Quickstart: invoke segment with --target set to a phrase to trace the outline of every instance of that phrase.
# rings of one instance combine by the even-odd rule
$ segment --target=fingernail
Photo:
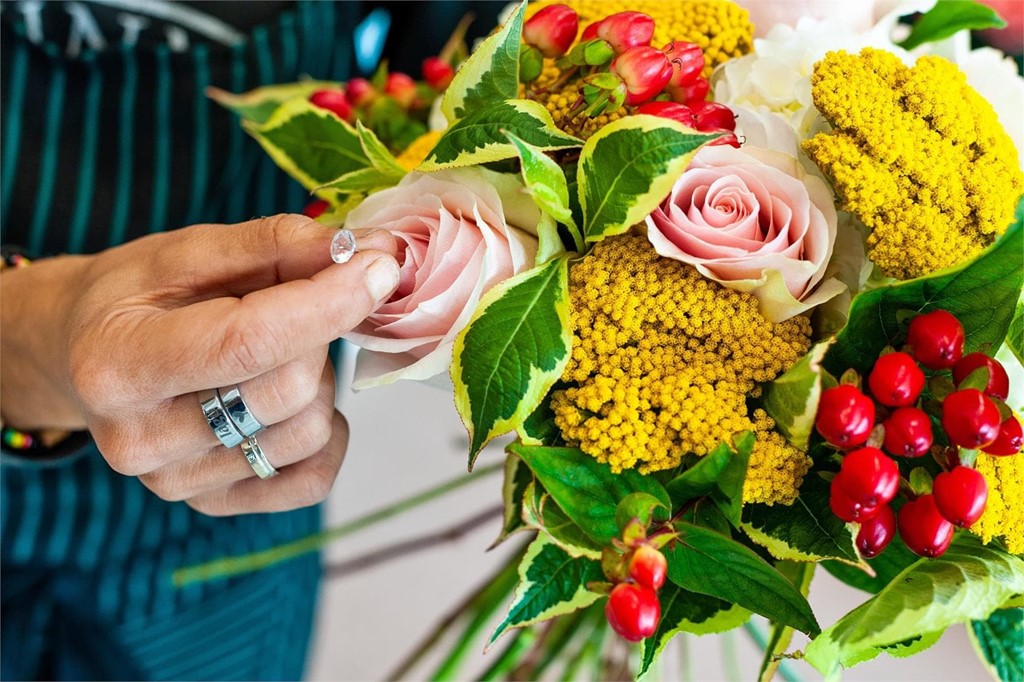
[[[349,261],[357,251],[356,239],[351,231],[344,229],[339,229],[334,235],[331,240],[330,251],[332,259],[335,263],[345,263]]]
[[[366,270],[366,280],[368,289],[373,297],[379,301],[390,295],[398,285],[400,277],[400,270],[395,260],[389,257],[381,257],[374,261]]]

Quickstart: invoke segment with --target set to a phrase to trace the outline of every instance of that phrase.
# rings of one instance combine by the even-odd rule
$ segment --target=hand
[[[7,424],[24,428],[88,428],[109,465],[122,474],[135,476],[164,500],[183,500],[201,512],[218,515],[292,509],[322,501],[330,490],[344,456],[348,438],[347,422],[334,408],[335,389],[333,369],[327,359],[327,344],[355,326],[393,293],[399,277],[394,238],[382,230],[359,236],[359,251],[347,264],[333,264],[328,253],[333,230],[301,216],[282,215],[232,226],[201,225],[152,236],[91,256],[47,259],[3,274],[3,414]],[[237,385],[252,414],[268,428],[257,436],[264,452],[281,474],[271,479],[258,480],[240,450],[223,448],[204,419],[196,391]]]

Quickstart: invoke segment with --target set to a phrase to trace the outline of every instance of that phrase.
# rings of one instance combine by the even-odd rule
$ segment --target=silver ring
[[[242,399],[238,386],[227,389],[217,389],[217,393],[220,398],[222,406],[228,417],[237,431],[244,437],[252,436],[265,427],[254,417]]]
[[[277,475],[278,471],[271,465],[254,436],[249,436],[246,440],[241,443],[241,449],[251,467],[258,477],[262,479],[266,479]]]
[[[242,443],[244,437],[234,425],[224,407],[216,389],[199,392],[199,399],[203,413],[210,427],[218,439],[225,447],[232,448]]]

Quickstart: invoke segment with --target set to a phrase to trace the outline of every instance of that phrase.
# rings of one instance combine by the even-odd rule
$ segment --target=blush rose
[[[344,226],[349,229],[381,228],[390,231],[399,241],[401,280],[393,296],[344,338],[360,347],[353,387],[360,389],[404,379],[426,380],[448,370],[456,335],[466,326],[483,294],[493,286],[533,266],[538,244],[536,235],[541,213],[516,177],[477,168],[409,174],[397,186],[372,194],[348,215]]]
[[[646,220],[649,239],[660,255],[694,265],[703,275],[733,289],[754,293],[758,297],[762,313],[776,323],[817,305],[842,292],[846,286],[836,279],[823,280],[833,252],[837,227],[837,217],[830,190],[820,178],[807,174],[796,158],[775,151],[746,146],[740,149],[722,146],[702,148],[675,184],[669,197]]]

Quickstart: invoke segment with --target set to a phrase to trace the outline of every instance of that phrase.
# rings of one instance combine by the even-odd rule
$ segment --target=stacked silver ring
[[[226,447],[231,448],[241,446],[242,451],[253,470],[261,478],[269,478],[277,473],[264,454],[255,437],[264,427],[252,414],[242,399],[238,386],[223,390],[219,389],[211,389],[198,393],[201,407],[208,424],[220,442]]]

